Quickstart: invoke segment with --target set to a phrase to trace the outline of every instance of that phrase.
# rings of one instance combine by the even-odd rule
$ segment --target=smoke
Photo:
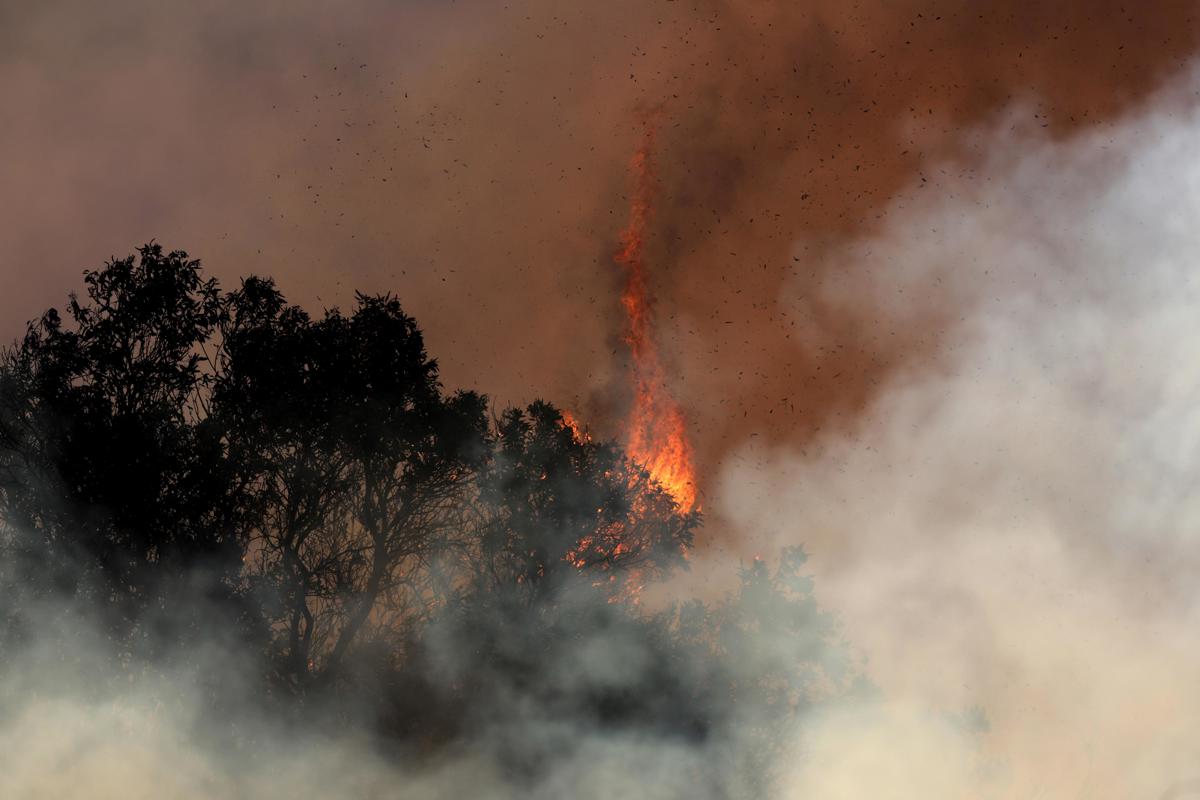
[[[1192,155],[1200,114],[1191,108],[1189,79],[1107,130],[1054,140],[1022,127],[1023,110],[975,135],[990,157],[975,170],[945,163],[944,193],[903,192],[875,234],[831,251],[832,271],[817,296],[793,285],[779,299],[789,314],[813,321],[812,305],[869,317],[876,336],[933,325],[941,347],[923,365],[893,375],[857,420],[798,446],[746,446],[722,471],[715,511],[744,534],[740,548],[767,551],[803,540],[813,552],[818,597],[839,617],[841,634],[860,652],[874,691],[830,691],[788,730],[780,798],[1159,797],[1194,784],[1200,725],[1194,535],[1198,510],[1191,487],[1200,445],[1198,348],[1200,167]],[[380,751],[379,743],[336,726],[284,727],[252,705],[214,715],[203,686],[236,686],[246,675],[220,646],[98,691],[93,671],[121,658],[96,631],[37,624],[55,644],[9,658],[0,690],[0,794],[21,798],[200,797],[696,797],[696,786],[712,787],[712,796],[755,796],[731,777],[739,738],[770,722],[766,706],[709,708],[731,719],[716,737],[692,740],[610,729],[576,713],[570,701],[601,686],[651,698],[663,654],[639,625],[621,621],[584,599],[563,618],[582,632],[567,648],[545,654],[536,635],[500,618],[482,623],[513,655],[544,655],[545,695],[500,681],[462,748],[435,756]],[[692,683],[759,676],[764,662],[833,664],[820,614],[806,600],[804,622],[814,639],[769,626],[761,648],[733,647],[716,667],[679,660]],[[474,653],[451,628],[434,658],[434,673],[451,682],[469,669]],[[534,778],[519,775],[521,757],[563,753]],[[693,566],[703,575],[731,568],[730,559],[710,552]],[[834,345],[815,321],[798,339],[816,350]]]
[[[1030,122],[1055,137],[1101,127],[1143,98],[1193,54],[1198,31],[1192,2],[987,0],[966,6],[953,0],[863,4],[734,1],[430,3],[358,0],[331,11],[326,4],[213,2],[202,6],[124,0],[110,3],[0,3],[0,90],[12,110],[0,128],[0,149],[10,153],[0,183],[0,265],[15,279],[0,304],[11,338],[32,310],[49,306],[85,265],[153,238],[201,255],[226,283],[248,273],[274,275],[307,308],[350,304],[353,290],[397,292],[424,326],[450,385],[486,385],[502,405],[549,395],[591,417],[618,416],[610,396],[620,323],[619,272],[610,261],[627,211],[625,169],[640,135],[635,108],[663,106],[656,161],[662,181],[659,223],[647,252],[666,361],[693,427],[699,471],[709,475],[752,434],[798,442],[857,413],[891,371],[925,360],[936,332],[901,331],[882,341],[857,319],[818,309],[821,325],[839,336],[837,350],[797,350],[792,317],[773,312],[782,284],[796,281],[815,294],[829,274],[822,253],[877,226],[901,187],[939,178],[932,165],[962,149],[961,130],[1027,98]],[[801,233],[808,247],[794,262],[788,246]]]
[[[799,339],[809,349],[834,346],[812,311],[819,306],[862,319],[873,336],[927,335],[943,344],[924,365],[892,375],[859,418],[800,447],[747,446],[721,476],[720,513],[742,525],[750,548],[803,539],[812,549],[820,597],[841,619],[880,693],[876,703],[840,708],[803,730],[804,751],[790,797],[1157,797],[1193,784],[1200,773],[1196,567],[1199,508],[1195,486],[1200,462],[1200,163],[1194,154],[1200,120],[1190,76],[1107,129],[1056,139],[1029,125],[1026,107],[975,133],[986,158],[976,169],[945,161],[937,194],[913,185],[899,196],[874,234],[837,248],[818,295],[797,283],[780,296],[784,310],[810,322]],[[959,730],[945,720],[978,708],[980,725]]]
[[[837,682],[827,624],[806,592],[796,594],[794,637],[779,641],[753,635],[746,623],[788,629],[783,607],[751,608],[745,597],[710,607],[723,617],[721,635],[740,645],[724,655],[699,645],[673,652],[653,618],[633,619],[581,583],[564,595],[551,623],[543,615],[496,613],[466,621],[444,618],[433,630],[427,691],[441,692],[474,680],[486,688],[469,714],[469,729],[448,747],[428,748],[383,740],[366,724],[372,709],[335,706],[315,695],[310,709],[279,708],[263,695],[252,654],[216,639],[149,660],[114,644],[101,624],[73,606],[45,603],[23,620],[33,634],[17,651],[7,648],[0,677],[0,746],[4,755],[0,781],[2,796],[30,800],[103,800],[110,798],[343,798],[611,798],[760,797],[775,755],[761,729],[789,720],[786,707],[757,703],[752,687],[765,677],[792,674],[799,663]],[[603,693],[640,708],[645,725],[612,724],[594,711],[595,698]],[[481,654],[497,644],[504,651],[499,670],[480,664]],[[695,714],[695,735],[679,736],[680,713]],[[741,685],[736,703],[716,688],[732,680]]]
[[[793,730],[784,797],[1159,797],[1199,778],[1196,621],[1197,325],[1200,184],[1192,78],[1146,99],[1195,49],[1194,6],[1164,1],[1136,11],[1113,3],[900,4],[854,12],[840,2],[790,6],[705,3],[529,4],[519,10],[364,3],[356,13],[224,3],[207,12],[123,2],[92,13],[58,3],[38,12],[0,6],[0,88],[20,112],[0,128],[5,164],[0,258],[17,281],[4,303],[14,321],[58,296],[74,266],[151,237],[186,245],[229,275],[274,273],[311,306],[346,301],[352,288],[397,290],[424,325],[451,381],[493,387],[502,403],[536,393],[605,406],[618,274],[612,268],[624,164],[637,136],[628,110],[666,99],[662,144],[663,224],[652,247],[666,350],[697,428],[701,473],[722,476],[705,501],[733,554],[712,548],[692,565],[702,578],[800,541],[812,550],[819,599],[837,615],[877,692],[822,705]],[[117,659],[93,633],[72,634],[73,655],[31,650],[5,671],[0,794],[13,797],[206,796],[673,796],[719,761],[708,746],[618,735],[531,715],[485,736],[579,743],[538,786],[515,789],[489,744],[434,762],[381,758],[364,742],[276,729],[249,710],[236,727],[256,745],[242,761],[214,743],[194,664],[139,685],[62,694],[54,665]],[[648,655],[633,633],[598,630],[582,651],[607,668],[591,677],[639,683]],[[239,680],[217,654],[199,670]],[[496,706],[508,718],[530,698],[518,692]],[[93,683],[70,671],[66,686]]]

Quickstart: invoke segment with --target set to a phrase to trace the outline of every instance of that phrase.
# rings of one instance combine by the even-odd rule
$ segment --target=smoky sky
[[[1194,785],[1200,698],[1196,691],[1196,476],[1200,451],[1197,238],[1197,6],[1191,2],[990,0],[930,2],[662,0],[486,2],[0,2],[0,308],[5,339],[79,283],[79,273],[152,238],[198,256],[228,287],[249,273],[273,275],[291,300],[312,309],[353,305],[353,291],[394,292],[423,328],[447,386],[480,388],[500,407],[544,396],[612,434],[628,401],[615,249],[629,210],[628,161],[652,121],[658,191],[646,252],[664,361],[693,436],[706,523],[688,578],[702,595],[735,573],[733,561],[801,542],[812,549],[818,599],[835,612],[880,692],[881,707],[841,706],[802,732],[791,795],[830,797],[965,797],[982,776],[995,797],[1150,797]],[[991,727],[978,744],[940,716],[978,707]]]
[[[627,212],[626,166],[649,115],[659,128],[654,163],[660,187],[648,252],[662,347],[693,430],[702,483],[724,457],[754,438],[799,443],[855,417],[894,373],[928,367],[946,350],[958,309],[925,303],[900,326],[865,296],[861,303],[781,302],[780,297],[814,297],[837,270],[841,244],[880,229],[901,193],[951,194],[987,155],[976,132],[1003,119],[1054,140],[1108,125],[1186,67],[1198,43],[1194,6],[1191,2],[893,2],[531,2],[161,3],[0,3],[0,262],[4,337],[78,285],[79,272],[152,238],[197,256],[228,285],[249,273],[273,275],[291,299],[312,308],[351,304],[354,290],[395,292],[423,327],[448,385],[480,388],[502,406],[546,396],[611,429],[622,410],[623,351],[613,251]]]

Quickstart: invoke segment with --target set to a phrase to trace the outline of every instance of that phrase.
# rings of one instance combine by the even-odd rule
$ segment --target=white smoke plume
[[[840,707],[802,726],[788,798],[1143,798],[1191,796],[1200,778],[1200,617],[1200,490],[1200,116],[1190,78],[1111,127],[1057,141],[1046,138],[1020,107],[974,140],[986,157],[977,170],[945,162],[927,173],[937,192],[916,186],[895,200],[874,235],[839,250],[820,296],[784,294],[780,304],[797,319],[820,304],[863,316],[880,338],[926,330],[948,344],[927,367],[896,376],[849,431],[830,432],[802,450],[751,446],[723,474],[719,512],[742,526],[756,546],[804,540],[814,555],[818,595],[841,619],[880,694],[868,705]],[[837,346],[811,326],[802,339],[811,347]]]

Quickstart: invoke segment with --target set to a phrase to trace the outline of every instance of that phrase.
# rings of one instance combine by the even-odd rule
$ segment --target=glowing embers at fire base
[[[630,162],[632,188],[629,219],[620,236],[620,248],[614,259],[625,275],[620,301],[627,317],[623,338],[630,350],[633,405],[626,423],[626,450],[631,458],[644,466],[651,476],[671,494],[682,512],[697,509],[695,475],[684,413],[668,389],[665,370],[653,334],[653,299],[650,291],[645,262],[645,245],[651,219],[656,185],[651,158],[655,139],[653,126],[647,123],[642,141]]]

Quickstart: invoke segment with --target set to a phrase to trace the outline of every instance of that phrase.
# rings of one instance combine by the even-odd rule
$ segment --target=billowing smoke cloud
[[[216,639],[148,661],[139,653],[114,646],[103,625],[73,607],[47,602],[23,621],[34,632],[17,651],[7,648],[0,674],[0,744],[4,749],[0,794],[24,800],[84,800],[223,797],[268,800],[288,798],[484,798],[492,800],[523,798],[759,798],[778,773],[780,738],[763,732],[790,719],[786,707],[756,702],[755,687],[766,676],[800,674],[794,667],[807,664],[826,686],[804,702],[834,697],[842,677],[825,619],[805,591],[795,595],[800,624],[788,639],[720,632],[743,645],[722,655],[700,646],[683,659],[668,651],[650,619],[634,620],[581,584],[561,600],[573,632],[542,636],[533,614],[518,619],[476,618],[478,639],[464,639],[453,630],[435,631],[429,690],[442,691],[463,680],[480,680],[480,646],[488,637],[502,638],[507,662],[522,661],[528,669],[483,672],[486,689],[471,712],[472,728],[450,746],[430,747],[380,737],[356,718],[367,709],[337,706],[281,713],[263,693],[252,654]],[[651,724],[641,727],[610,725],[584,710],[598,690],[644,704]],[[761,617],[744,597],[717,610],[734,626],[751,621],[785,630],[798,619],[773,606],[778,616]],[[696,735],[680,736],[677,719],[654,719],[657,710],[696,714]],[[732,679],[739,686],[737,702],[713,688]],[[682,689],[692,692],[689,704],[665,695]]]
[[[818,296],[798,282],[781,294],[781,307],[799,319],[818,320],[813,306],[871,314],[870,327],[880,338],[925,330],[945,345],[923,368],[893,375],[855,424],[796,448],[751,445],[723,473],[720,510],[758,535],[754,547],[803,538],[813,550],[820,596],[839,614],[880,690],[879,703],[837,710],[801,733],[808,754],[793,777],[796,798],[984,797],[1113,798],[1179,796],[1200,777],[1196,558],[1200,456],[1200,163],[1194,152],[1200,117],[1191,101],[1196,81],[1190,78],[1114,126],[1056,140],[1027,125],[1026,107],[978,137],[987,160],[974,170],[946,161],[942,194],[913,186],[897,200],[873,235],[836,249]],[[799,337],[807,348],[831,346],[815,321]],[[977,723],[958,731],[945,720],[977,708]]]

